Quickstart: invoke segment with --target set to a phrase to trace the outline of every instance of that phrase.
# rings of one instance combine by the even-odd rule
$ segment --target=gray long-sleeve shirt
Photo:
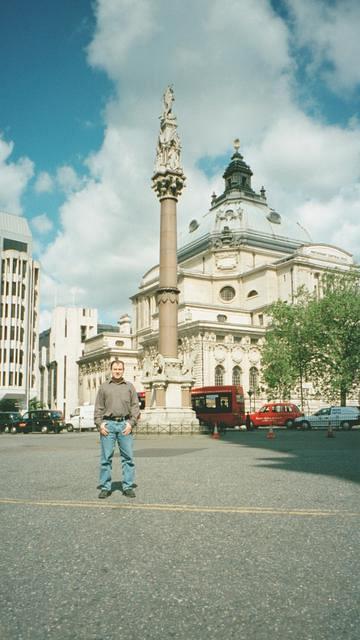
[[[133,384],[124,380],[116,382],[111,379],[103,383],[100,387],[96,398],[94,414],[94,422],[99,427],[105,416],[114,418],[129,415],[129,421],[132,427],[135,426],[140,415],[138,395]]]

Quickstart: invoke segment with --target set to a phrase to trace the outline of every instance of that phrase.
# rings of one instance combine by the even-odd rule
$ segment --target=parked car
[[[295,404],[286,402],[275,402],[271,403],[266,403],[257,411],[250,413],[250,427],[255,428],[265,426],[284,426],[288,428],[293,428],[295,423],[296,418],[303,416],[303,414]]]
[[[330,428],[328,427],[340,428],[348,430],[352,428],[352,426],[360,424],[360,412],[358,407],[354,406],[338,407],[339,406],[324,407],[311,415],[304,415],[295,420],[295,426],[298,426],[303,429],[320,428]]]
[[[65,428],[65,424],[62,413],[56,410],[30,410],[23,415],[10,429],[10,433],[26,433],[37,432],[46,433],[51,432],[58,433]]]
[[[0,432],[10,433],[11,429],[11,428],[17,421],[21,419],[21,414],[18,412],[0,412]]]

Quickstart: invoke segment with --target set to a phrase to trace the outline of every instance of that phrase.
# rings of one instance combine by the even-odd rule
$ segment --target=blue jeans
[[[122,468],[122,484],[123,490],[131,488],[134,484],[135,472],[135,467],[133,455],[133,438],[132,433],[124,436],[122,432],[126,425],[126,421],[118,422],[111,420],[107,420],[106,425],[109,432],[107,436],[100,435],[101,450],[100,469],[100,485],[102,489],[110,491],[111,487],[112,460],[116,443],[117,441],[120,453]]]

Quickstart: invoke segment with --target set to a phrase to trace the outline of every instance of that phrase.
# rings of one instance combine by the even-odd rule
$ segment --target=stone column
[[[157,302],[159,310],[159,352],[165,357],[177,358],[177,330],[178,296],[179,292],[177,286],[177,243],[176,232],[177,228],[176,215],[176,206],[177,200],[172,197],[164,197],[159,199],[161,203],[160,220],[160,271],[159,288],[157,292]]]
[[[152,180],[153,188],[160,202],[160,239],[159,286],[155,296],[159,311],[159,330],[158,353],[153,359],[152,367],[145,381],[152,389],[151,397],[153,401],[142,413],[140,428],[148,431],[178,433],[199,432],[200,428],[195,413],[191,408],[190,390],[193,382],[191,372],[183,373],[182,363],[178,357],[178,337],[177,332],[179,291],[177,285],[177,202],[185,183],[185,177],[180,162],[180,142],[177,130],[177,122],[172,110],[174,96],[172,88],[168,87],[164,94],[164,110],[160,120],[160,127],[156,155],[155,170]]]

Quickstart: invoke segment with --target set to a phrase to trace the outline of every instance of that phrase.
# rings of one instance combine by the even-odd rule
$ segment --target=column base
[[[160,408],[146,409],[141,412],[141,417],[134,433],[172,434],[179,435],[199,434],[207,432],[205,428],[200,425],[195,413],[192,409],[188,408]]]

